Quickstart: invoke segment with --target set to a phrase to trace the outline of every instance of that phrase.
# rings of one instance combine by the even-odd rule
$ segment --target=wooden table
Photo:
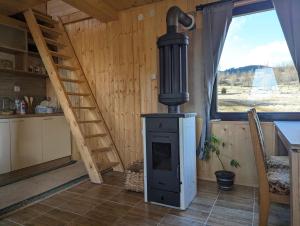
[[[290,158],[290,172],[291,194],[290,202],[291,212],[291,226],[300,226],[300,168],[300,121],[275,121],[274,123],[276,128],[277,138],[282,142],[284,146],[288,151]]]

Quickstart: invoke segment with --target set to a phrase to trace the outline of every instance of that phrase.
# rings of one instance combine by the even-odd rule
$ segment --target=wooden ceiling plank
[[[23,11],[29,8],[31,8],[37,5],[39,5],[45,3],[45,0],[0,0],[0,13],[6,15],[12,15]]]
[[[119,0],[115,1],[109,0],[102,0],[105,2],[110,5],[114,8],[119,11],[121,10],[128,9],[134,4],[135,0]]]
[[[65,2],[81,11],[86,13],[97,19],[98,19],[103,22],[106,22],[119,19],[118,18],[118,11],[114,9],[111,5],[107,4],[104,0],[80,0],[82,1],[74,0],[64,0],[64,2]]]

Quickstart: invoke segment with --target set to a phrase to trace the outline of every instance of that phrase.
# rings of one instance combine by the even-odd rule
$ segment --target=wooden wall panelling
[[[68,30],[73,44],[86,73],[93,90],[97,96],[97,100],[112,134],[122,159],[127,167],[132,162],[142,158],[141,134],[140,113],[146,113],[155,112],[159,109],[165,110],[167,108],[158,108],[157,99],[158,73],[156,41],[158,37],[164,33],[166,29],[165,18],[168,8],[173,5],[178,5],[184,10],[190,11],[194,9],[194,4],[200,4],[198,0],[190,1],[175,0],[177,1],[165,1],[120,12],[120,20],[104,24],[94,19],[67,25]],[[226,155],[235,157],[241,162],[242,168],[237,171],[236,183],[251,185],[256,184],[256,172],[247,122],[213,122],[213,130],[228,144],[223,148]],[[216,179],[213,172],[219,168],[218,162],[212,159],[210,163],[199,161],[199,177],[212,180]],[[264,123],[263,127],[265,132],[266,144],[269,150],[274,150],[274,129],[272,124]]]
[[[121,12],[119,20],[105,24],[93,19],[66,25],[73,44],[97,99],[121,156],[126,166],[132,162],[142,158],[141,131],[140,114],[167,110],[157,103],[157,88],[159,83],[156,41],[166,30],[165,18],[168,8],[173,5],[177,5],[187,11],[193,11],[196,4],[200,4],[201,0],[167,0],[152,4],[134,8]],[[247,122],[213,122],[212,130],[226,142],[223,153],[240,161],[242,168],[236,170],[237,175],[236,180],[237,184],[256,185],[256,171],[249,131]],[[199,166],[198,173],[200,178],[215,180],[214,171],[219,169],[219,164],[213,157],[210,162],[197,161]],[[274,126],[269,123],[262,123],[265,135],[267,148],[271,154],[274,149]]]
[[[120,20],[104,24],[94,19],[66,25],[76,51],[83,66],[93,90],[97,96],[97,100],[119,150],[122,158],[126,166],[134,161],[142,158],[141,130],[140,113],[158,112],[158,104],[157,97],[158,93],[157,52],[156,44],[157,38],[165,32],[166,28],[165,19],[166,13],[169,7],[176,4],[185,10],[187,7],[187,2],[180,0],[174,1],[164,1],[123,11],[119,15]]]
[[[133,51],[132,28],[132,13],[122,13],[120,16],[120,20],[121,32],[120,39],[122,44],[120,47],[120,73],[122,78],[121,85],[122,88],[121,91],[123,101],[122,102],[123,110],[120,123],[122,123],[123,127],[121,133],[123,142],[122,147],[123,151],[124,161],[128,164],[130,161],[132,150],[130,149],[132,140],[131,132],[131,127],[132,123],[127,123],[132,121],[130,111],[133,106],[131,106],[132,100],[131,102],[132,95],[131,97],[130,89],[132,84],[133,68],[133,54],[132,49]]]
[[[140,28],[141,24],[138,19],[138,15],[134,14],[133,15],[133,25],[132,29],[133,35],[132,37],[134,41],[133,50],[133,60],[134,92],[134,118],[135,116],[134,125],[134,131],[133,135],[135,140],[135,150],[133,150],[135,154],[134,159],[138,160],[142,160],[143,158],[142,152],[141,147],[142,149],[141,138],[141,123],[140,119],[141,107],[141,103],[140,74],[141,67],[140,66],[140,62],[142,51],[141,52],[142,47],[141,30]]]
[[[249,127],[247,122],[231,122],[213,121],[211,123],[212,133],[221,139],[221,141],[225,143],[224,147],[221,147],[221,151],[225,165],[228,170],[233,170],[236,174],[236,184],[248,185],[252,186],[257,184],[257,175],[255,161],[252,146]],[[214,172],[221,169],[221,165],[215,155],[212,155],[211,160],[207,161],[198,160],[198,177],[202,179],[215,180]],[[263,130],[265,139],[266,149],[269,155],[274,155],[275,136],[273,123],[262,123]],[[241,165],[241,168],[236,169],[229,167],[229,161],[233,158],[239,161]]]

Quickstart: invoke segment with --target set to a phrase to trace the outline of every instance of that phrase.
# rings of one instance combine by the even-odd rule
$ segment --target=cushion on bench
[[[267,159],[267,163],[268,169],[274,168],[289,169],[290,167],[289,161],[289,157],[287,156],[270,156],[268,160]]]
[[[282,195],[288,195],[290,192],[290,178],[289,171],[288,169],[280,168],[271,168],[267,173],[270,191],[270,192]]]

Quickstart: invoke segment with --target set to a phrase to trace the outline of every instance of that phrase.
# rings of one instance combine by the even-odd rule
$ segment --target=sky
[[[219,70],[225,70],[229,68],[235,68],[250,65],[255,65],[278,66],[292,63],[292,60],[275,10],[274,10],[237,17],[234,17],[231,23],[224,46],[219,65]]]

